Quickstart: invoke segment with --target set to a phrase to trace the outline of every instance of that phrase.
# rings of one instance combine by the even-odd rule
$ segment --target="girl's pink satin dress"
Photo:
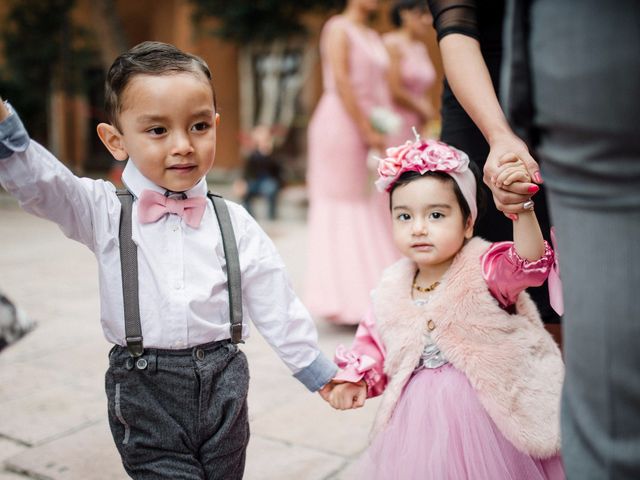
[[[534,458],[518,450],[505,438],[481,404],[474,389],[464,374],[448,362],[434,368],[417,368],[401,394],[388,426],[377,435],[360,459],[358,479],[366,480],[422,479],[453,480],[561,480],[565,478],[561,457],[557,455],[546,459]],[[545,255],[537,261],[529,262],[519,257],[510,242],[501,242],[492,245],[482,258],[483,271],[488,288],[499,303],[505,307],[511,306],[526,287],[541,285],[554,267],[554,251],[547,245]],[[341,369],[336,378],[354,382],[364,379],[368,386],[368,398],[382,394],[388,382],[383,370],[385,351],[377,329],[375,320],[370,312],[360,325],[350,351],[339,346],[335,359]]]
[[[392,240],[388,195],[376,191],[366,161],[368,149],[356,125],[346,110],[335,86],[335,80],[326,52],[327,32],[333,28],[343,28],[347,35],[349,44],[349,68],[350,80],[359,106],[366,116],[376,106],[392,108],[386,76],[388,65],[388,56],[380,37],[375,31],[355,25],[343,16],[338,15],[331,18],[324,26],[320,44],[323,71],[324,91],[312,117],[308,130],[308,168],[307,181],[310,204],[307,278],[304,298],[306,306],[315,317],[322,317],[335,323],[357,324],[366,312],[369,304],[369,294],[384,268],[399,257]]]

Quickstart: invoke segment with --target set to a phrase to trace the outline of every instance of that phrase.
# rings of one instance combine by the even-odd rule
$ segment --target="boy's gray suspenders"
[[[231,342],[235,344],[242,343],[242,297],[241,278],[238,249],[233,228],[228,209],[224,200],[221,196],[209,192],[207,195],[213,203],[215,213],[222,234],[223,246],[227,269],[227,280],[229,301]]]
[[[133,195],[127,190],[117,190],[116,192],[122,206],[121,211],[119,234],[124,306],[125,322],[125,336],[129,353],[134,357],[140,357],[143,352],[143,341],[140,318],[138,288],[137,248],[132,239],[132,214]],[[232,344],[242,343],[242,301],[241,280],[238,251],[234,233],[228,209],[222,197],[209,193],[207,195],[212,201],[221,232],[227,268],[227,278],[231,326],[230,330]]]
[[[117,196],[121,203],[121,211],[119,231],[120,255],[125,324],[125,336],[128,349],[132,357],[140,357],[143,352],[143,339],[141,329],[139,306],[137,247],[132,239],[132,211],[133,195],[126,190],[116,190]]]

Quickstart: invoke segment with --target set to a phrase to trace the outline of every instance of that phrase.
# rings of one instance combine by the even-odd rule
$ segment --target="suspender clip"
[[[143,340],[142,336],[137,336],[135,337],[126,337],[127,348],[131,356],[135,358],[140,357],[144,351],[143,344],[142,340]]]
[[[238,323],[240,324],[232,324],[230,328],[231,332],[231,340],[233,344],[243,343],[244,344],[245,343],[243,339],[242,338],[242,323]]]

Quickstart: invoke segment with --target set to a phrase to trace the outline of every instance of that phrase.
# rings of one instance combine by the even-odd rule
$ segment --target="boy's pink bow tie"
[[[158,220],[165,214],[176,214],[182,217],[187,224],[193,228],[198,228],[205,210],[206,202],[206,197],[197,197],[182,199],[177,199],[169,198],[162,194],[151,190],[144,190],[139,198],[138,205],[138,218],[141,223],[152,223]]]

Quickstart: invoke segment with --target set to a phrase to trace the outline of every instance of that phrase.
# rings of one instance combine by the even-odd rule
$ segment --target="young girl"
[[[440,142],[417,140],[387,151],[387,158],[380,161],[378,189],[389,191],[395,244],[406,257],[387,269],[373,295],[372,310],[359,326],[351,351],[339,347],[335,358],[342,370],[336,378],[347,382],[334,387],[329,400],[334,408],[343,409],[361,407],[365,398],[384,394],[374,426],[374,440],[362,459],[363,479],[504,479],[525,480],[565,478],[559,454],[559,403],[563,371],[560,351],[541,323],[537,310],[524,289],[544,282],[554,263],[553,250],[544,242],[530,201],[526,211],[513,218],[514,242],[489,243],[473,236],[473,225],[477,216],[476,183],[466,154]],[[507,184],[528,179],[521,162],[510,162],[495,181]]]

